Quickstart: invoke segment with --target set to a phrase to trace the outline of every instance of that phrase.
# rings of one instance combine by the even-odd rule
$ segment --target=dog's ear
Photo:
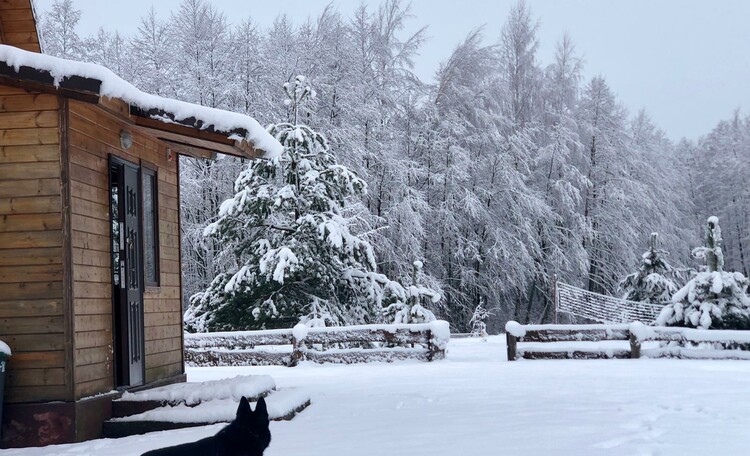
[[[239,405],[237,409],[236,419],[240,421],[248,419],[252,417],[253,413],[251,408],[247,399],[243,396],[240,401]]]
[[[262,396],[256,404],[255,413],[257,419],[262,420],[268,421],[269,417],[265,400]]]

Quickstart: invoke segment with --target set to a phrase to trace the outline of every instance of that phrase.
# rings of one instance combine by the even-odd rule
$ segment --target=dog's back
[[[216,444],[216,436],[211,436],[195,442],[187,443],[160,449],[149,451],[143,454],[142,456],[211,456],[219,455]]]
[[[243,397],[237,409],[237,415],[234,421],[221,430],[214,436],[208,437],[198,441],[150,451],[143,454],[143,456],[261,456],[270,443],[271,437],[269,427],[269,419],[266,405],[263,397],[258,401],[255,412],[252,411],[247,400]]]

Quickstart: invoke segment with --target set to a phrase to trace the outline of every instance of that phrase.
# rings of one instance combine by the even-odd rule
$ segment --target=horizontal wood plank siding
[[[1,0],[2,8],[0,12],[0,35],[3,44],[15,46],[28,51],[37,52],[41,51],[31,0]]]
[[[183,360],[181,334],[181,310],[179,250],[177,166],[175,161],[169,161],[163,144],[141,133],[135,128],[106,110],[91,104],[70,100],[69,121],[73,261],[76,343],[75,349],[76,371],[76,398],[108,391],[113,388],[113,346],[109,195],[109,153],[134,163],[147,162],[157,166],[159,193],[159,215],[161,288],[146,288],[144,293],[146,368],[146,383],[183,373]],[[133,145],[127,150],[122,150],[120,143],[120,132],[124,129],[132,133]]]
[[[0,338],[10,345],[13,354],[8,364],[7,382],[5,400],[10,403],[33,402],[56,400],[72,400],[70,384],[66,384],[65,326],[63,283],[61,164],[58,97],[51,95],[32,94],[17,88],[0,85],[0,214]],[[13,33],[4,27],[5,36],[29,42],[28,17]],[[2,12],[0,16],[3,26],[9,23]]]

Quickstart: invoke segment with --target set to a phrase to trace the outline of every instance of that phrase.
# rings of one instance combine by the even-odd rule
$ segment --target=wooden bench
[[[341,327],[307,328],[301,324],[292,329],[194,334],[185,334],[186,362],[192,366],[241,365],[277,365],[296,366],[302,359],[320,363],[349,363],[411,359],[430,361],[443,359],[450,334],[448,323],[442,320],[424,324],[394,325],[368,325]],[[332,344],[362,344],[365,348],[331,348]],[[366,346],[374,344],[380,345],[373,348]]]

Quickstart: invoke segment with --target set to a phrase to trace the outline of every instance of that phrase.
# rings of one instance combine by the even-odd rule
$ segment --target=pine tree
[[[663,309],[657,320],[657,324],[664,325],[696,327],[706,329],[750,329],[750,298],[746,293],[750,281],[741,272],[727,272],[723,270],[724,262],[721,231],[718,218],[713,216],[708,219],[706,233],[706,246],[694,249],[693,254],[696,258],[706,260],[706,270],[699,273],[674,295],[671,303]]]
[[[656,247],[658,233],[651,233],[649,248],[642,256],[639,270],[629,275],[619,283],[619,287],[623,294],[622,298],[631,301],[661,304],[668,302],[678,289],[673,280],[675,271],[664,257],[669,253]]]
[[[367,185],[355,173],[338,164],[324,136],[297,121],[304,103],[316,95],[303,76],[297,76],[294,82],[283,84],[294,122],[272,125],[269,130],[285,148],[282,156],[269,160],[255,160],[241,173],[235,184],[236,195],[222,204],[218,220],[206,227],[205,234],[216,238],[234,259],[235,267],[217,276],[206,291],[193,296],[185,319],[190,330],[227,330],[269,328],[290,326],[300,320],[311,325],[365,323],[374,319],[383,300],[413,296],[400,290],[401,286],[375,271],[376,265],[372,247],[368,242],[350,231],[353,222],[342,215],[350,202],[364,194]]]

